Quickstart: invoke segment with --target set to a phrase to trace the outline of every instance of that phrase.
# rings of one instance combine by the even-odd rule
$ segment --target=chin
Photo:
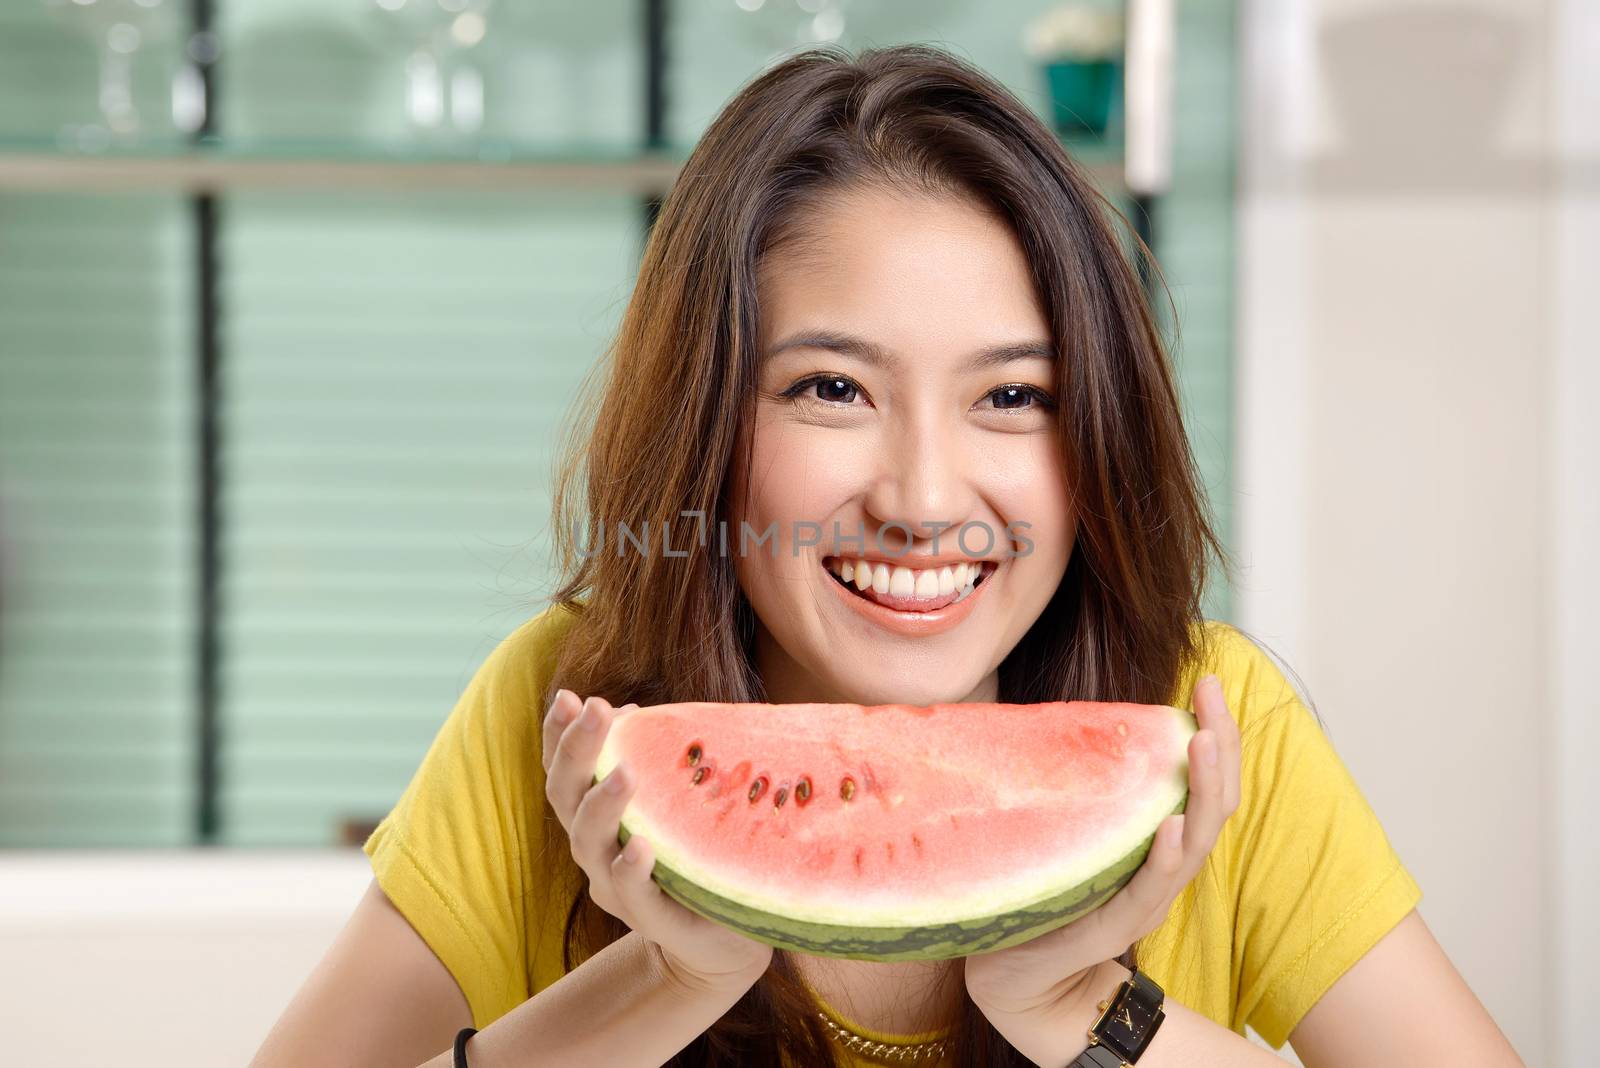
[[[866,705],[901,704],[915,706],[927,706],[960,702],[976,688],[977,680],[943,681],[921,675],[900,679],[889,676],[877,678],[868,683],[861,679],[833,680],[832,690],[839,695],[838,702]]]

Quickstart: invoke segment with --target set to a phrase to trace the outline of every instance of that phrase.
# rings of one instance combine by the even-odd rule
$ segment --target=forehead
[[[814,210],[797,226],[797,239],[766,257],[758,277],[763,353],[796,332],[820,327],[896,350],[968,352],[999,341],[1049,337],[1048,325],[1020,242],[1002,219],[966,200],[873,192],[837,197]]]

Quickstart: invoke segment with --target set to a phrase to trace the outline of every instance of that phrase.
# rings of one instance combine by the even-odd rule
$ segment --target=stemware
[[[475,135],[483,125],[484,80],[472,53],[488,33],[488,18],[495,0],[371,0],[371,10],[382,33],[404,51],[404,105],[408,129],[415,140],[449,143]]]
[[[170,39],[178,30],[184,14],[179,0],[43,0],[56,17],[92,37],[96,45],[98,66],[97,93],[99,121],[62,132],[85,148],[137,139],[151,124],[142,117],[135,100],[135,71],[142,54],[148,56],[153,46]]]

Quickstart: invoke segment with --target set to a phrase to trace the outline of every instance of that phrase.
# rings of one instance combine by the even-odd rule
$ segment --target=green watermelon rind
[[[1087,914],[1104,903],[1131,880],[1148,854],[1155,837],[1154,830],[1130,852],[1086,882],[1060,892],[1032,906],[1002,914],[976,917],[952,923],[901,927],[864,927],[823,924],[776,915],[736,903],[709,891],[657,860],[651,876],[669,896],[694,912],[765,944],[812,955],[876,961],[941,960],[998,950],[1036,938]],[[1188,798],[1187,792],[1169,814],[1185,812]],[[625,845],[631,833],[621,824],[618,843]]]

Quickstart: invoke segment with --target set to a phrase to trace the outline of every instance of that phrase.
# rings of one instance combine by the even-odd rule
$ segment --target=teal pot
[[[1057,131],[1064,136],[1103,137],[1116,119],[1120,118],[1123,90],[1123,63],[1120,57],[1113,59],[1089,60],[1059,60],[1046,64],[1045,71],[1052,103],[1052,112]]]

